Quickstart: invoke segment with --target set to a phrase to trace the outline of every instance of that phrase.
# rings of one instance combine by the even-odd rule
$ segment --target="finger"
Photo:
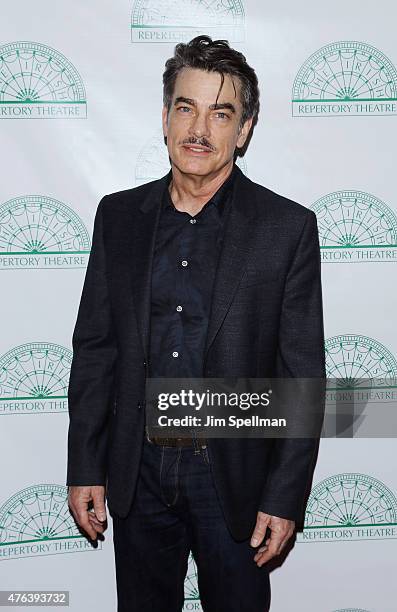
[[[265,544],[258,549],[256,554],[254,558],[259,555],[257,554],[265,551],[266,550],[267,550],[270,540],[270,538],[268,538],[265,542]]]
[[[91,524],[96,530],[101,532],[102,534],[107,527],[105,523],[103,522],[98,521],[95,517],[95,516],[89,513],[89,520]]]
[[[273,543],[276,550],[276,554],[280,554],[281,550],[285,547],[287,543],[293,534],[293,532],[288,532],[286,533],[275,533],[275,537],[273,539],[272,536],[274,534],[271,534],[270,542],[272,545]]]
[[[87,509],[87,502],[83,502],[77,505],[77,521],[79,525],[88,535],[91,539],[95,540],[97,536],[97,531],[94,526],[91,522],[89,517],[91,513]]]
[[[86,512],[86,517],[82,514],[80,514],[78,522],[80,526],[88,535],[92,540],[95,540],[97,536],[97,531],[95,528],[91,523],[88,517],[88,512]]]
[[[104,524],[103,523],[97,524],[93,524],[92,522],[92,527],[93,527],[96,533],[96,536],[94,537],[97,537],[98,533],[101,534],[103,534],[106,528]]]
[[[270,519],[266,519],[262,517],[257,519],[255,528],[253,532],[250,544],[254,547],[259,546],[263,540],[265,536],[268,525]]]
[[[253,559],[256,563],[262,559],[262,556],[266,550],[261,552],[258,552],[256,553]]]
[[[89,519],[88,504],[90,498],[86,491],[78,491],[78,496],[74,491],[73,495],[69,494],[70,496],[69,502],[69,506],[75,519],[77,523],[87,534],[92,540],[95,540],[97,536],[97,531],[91,523]]]
[[[285,546],[290,537],[293,535],[294,531],[287,536],[288,537],[283,537],[276,532],[272,531],[270,538],[266,539],[265,544],[261,547],[258,550],[254,557],[254,561],[256,562],[260,560],[260,565],[262,565],[268,561],[271,558],[280,554]],[[269,555],[264,556],[263,552],[264,553],[269,552],[269,545],[272,541],[272,547],[270,551]]]
[[[92,492],[93,508],[96,518],[100,521],[104,522],[107,518],[106,514],[106,510],[103,491],[99,490],[93,490]]]
[[[92,525],[95,526],[103,528],[105,528],[105,526],[104,522],[100,521],[96,518],[94,514],[89,512],[88,514],[88,518]]]
[[[267,551],[265,551],[265,552],[258,555],[259,556],[256,555],[254,560],[258,567],[261,567],[271,559],[274,555],[271,554]]]
[[[284,538],[274,531],[272,531],[270,537],[266,540],[267,544],[266,545],[266,550],[260,553],[259,561],[260,561],[259,567],[260,566],[271,558],[277,555],[281,552],[282,545],[284,541]]]
[[[69,507],[76,521],[80,524],[79,519],[80,515],[87,511],[89,498],[84,497],[80,494],[76,494],[74,491],[73,495],[69,493],[68,501]]]
[[[262,558],[262,554],[267,551],[268,551],[268,544],[269,540],[267,540],[265,545],[260,547],[257,551],[253,558],[255,562]]]
[[[269,545],[270,541],[270,538],[267,538],[263,544],[263,548],[265,548]]]
[[[257,563],[259,567],[260,567],[272,558],[279,555],[284,548],[285,542],[277,543],[271,542],[267,547],[265,551],[256,555],[254,559]]]
[[[260,567],[278,554],[276,549],[273,547],[268,546],[266,550],[264,552],[260,553],[259,554],[258,558],[254,560],[256,561],[258,566]]]

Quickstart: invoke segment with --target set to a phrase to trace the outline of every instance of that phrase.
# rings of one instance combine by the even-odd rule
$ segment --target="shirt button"
[[[196,222],[196,219],[192,218],[194,219],[190,219],[190,223],[193,224],[197,223]]]
[[[182,266],[186,267],[188,265],[188,261],[187,260],[183,260],[181,263],[182,263]]]
[[[173,357],[178,357],[179,353],[176,351],[175,350],[172,354]]]
[[[182,311],[182,306],[180,305],[179,304],[176,308],[177,311],[180,312]]]

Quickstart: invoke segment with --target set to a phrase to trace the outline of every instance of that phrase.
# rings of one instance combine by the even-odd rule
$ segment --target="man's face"
[[[234,78],[235,88],[230,76],[225,74],[224,84],[215,106],[215,102],[221,82],[221,74],[214,72],[209,72],[198,69],[183,68],[178,75],[176,80],[171,107],[168,113],[164,106],[162,116],[164,134],[167,138],[167,144],[169,155],[173,163],[182,173],[205,176],[216,172],[226,165],[233,157],[236,147],[242,147],[248,135],[252,120],[247,120],[242,128],[239,127],[242,114],[242,106],[240,100],[240,79]]]

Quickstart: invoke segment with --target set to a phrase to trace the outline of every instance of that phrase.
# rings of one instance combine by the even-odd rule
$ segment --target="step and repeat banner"
[[[71,340],[89,253],[96,205],[104,194],[136,186],[164,175],[170,169],[161,130],[162,71],[176,44],[202,33],[229,40],[257,71],[261,92],[261,113],[249,149],[239,165],[250,178],[316,211],[322,256],[327,371],[346,393],[367,393],[367,401],[395,402],[395,389],[386,386],[385,379],[397,375],[396,285],[397,257],[397,205],[395,161],[397,126],[397,40],[395,36],[396,7],[392,0],[380,0],[375,4],[357,1],[260,3],[254,0],[145,0],[30,2],[23,0],[3,5],[0,27],[0,127],[2,150],[0,197],[0,462],[0,589],[69,590],[72,612],[90,609],[106,612],[117,609],[111,518],[103,541],[93,547],[77,528],[67,506],[66,447],[68,421],[67,388],[72,355]],[[285,562],[272,572],[272,612],[394,612],[396,608],[397,497],[396,444],[391,431],[389,438],[322,439],[304,526]],[[201,611],[194,560],[190,559],[185,585],[185,611]],[[361,378],[375,379],[375,389],[359,389]]]

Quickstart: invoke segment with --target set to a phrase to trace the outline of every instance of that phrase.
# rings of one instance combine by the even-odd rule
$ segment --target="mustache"
[[[182,142],[183,146],[184,144],[193,145],[199,145],[204,146],[214,151],[215,147],[204,137],[199,139],[193,137],[189,137],[191,138],[186,139]]]

